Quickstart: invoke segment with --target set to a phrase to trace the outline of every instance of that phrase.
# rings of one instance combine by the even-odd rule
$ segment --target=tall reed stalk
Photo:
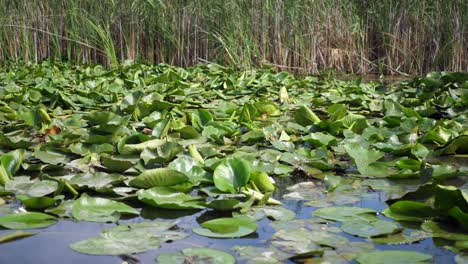
[[[468,71],[468,2],[464,0],[299,0],[76,0],[2,0],[0,4],[0,58],[1,62],[18,61],[36,62],[45,59],[66,60],[77,63],[99,63],[110,65],[127,60],[141,60],[153,63],[161,62],[182,66],[188,66],[208,61],[245,67],[253,66],[274,65],[282,69],[292,69],[314,74],[330,68],[340,71],[359,73],[399,73],[420,74],[434,70]]]

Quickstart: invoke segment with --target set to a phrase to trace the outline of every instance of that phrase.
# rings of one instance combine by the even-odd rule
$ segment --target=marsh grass
[[[467,27],[468,23],[468,3],[463,0],[404,0],[400,1],[384,0],[225,0],[132,0],[2,0],[0,4],[0,61],[39,61],[45,59],[66,60],[77,63],[100,63],[108,65],[127,60],[143,60],[152,63],[162,62],[182,66],[195,65],[201,60],[245,67],[254,66],[273,65],[281,69],[297,70],[308,73],[317,73],[326,69],[358,73],[400,73],[419,74],[433,70],[468,71]]]

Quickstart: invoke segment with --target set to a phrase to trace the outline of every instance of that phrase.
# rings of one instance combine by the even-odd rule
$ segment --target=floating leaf
[[[443,155],[464,154],[468,154],[468,135],[462,135],[450,141],[439,149],[438,148],[437,152],[439,155]]]
[[[103,231],[99,237],[92,238],[85,240],[73,243],[70,246],[72,249],[81,253],[96,255],[118,255],[138,253],[158,248],[162,243],[179,240],[188,236],[188,234],[178,231],[169,230],[175,226],[174,223],[153,221],[154,222],[144,222],[118,226],[114,228]]]
[[[37,232],[28,232],[20,231],[16,231],[12,233],[3,234],[5,235],[0,236],[0,244],[25,238],[38,234]]]
[[[385,235],[392,234],[397,232],[402,229],[396,224],[392,222],[380,220],[370,221],[365,221],[358,219],[354,220],[345,221],[341,227],[341,229],[346,233],[362,237],[367,238]]]
[[[468,234],[461,233],[452,231],[448,231],[451,229],[449,228],[448,228],[442,224],[434,221],[425,221],[421,226],[422,230],[426,231],[434,237],[442,238],[444,239],[458,241],[468,241]]]
[[[468,195],[464,191],[453,186],[436,185],[434,192],[434,205],[435,209],[439,211],[442,214],[447,215],[450,209],[457,207],[461,209],[461,211],[468,212]]]
[[[251,234],[257,230],[257,224],[250,220],[243,218],[217,218],[219,219],[210,220],[200,224],[201,228],[193,228],[193,232],[199,235],[208,237],[221,238],[233,238],[242,237]]]
[[[353,144],[345,145],[345,150],[351,157],[354,161],[361,175],[371,177],[383,177],[387,176],[388,167],[381,163],[377,163],[375,162],[384,156],[382,152],[370,149],[364,147],[360,144]]]
[[[180,192],[178,192],[173,189],[169,187],[160,186],[145,190],[139,190],[137,193],[138,199],[152,206],[161,208],[172,209],[183,209],[187,210],[197,209],[201,209],[205,208],[204,203],[200,201],[200,197],[196,197]]]
[[[15,173],[20,167],[22,162],[24,151],[22,150],[17,150],[4,154],[0,156],[0,185],[4,185],[9,181],[10,181]]]
[[[410,263],[426,263],[431,260],[432,260],[432,256],[428,254],[424,254],[419,252],[413,251],[391,250],[384,251],[380,251],[368,252],[361,253],[357,256],[356,261],[363,264],[371,263],[376,264],[389,264]]]
[[[312,125],[320,122],[320,118],[308,107],[304,105],[302,105],[296,110],[295,115],[294,117],[296,122],[301,125],[304,126]]]
[[[244,216],[256,221],[260,220],[265,217],[267,217],[277,221],[288,221],[292,220],[296,217],[296,213],[288,209],[282,207],[262,206],[254,206],[256,207],[251,207],[247,212],[246,210],[245,214],[235,214],[233,215],[237,217]]]
[[[11,229],[26,229],[43,228],[57,223],[57,219],[50,215],[36,212],[24,212],[22,213],[12,214],[0,217],[0,226]]]
[[[315,132],[317,133],[311,133],[303,138],[303,140],[318,147],[324,146],[327,147],[332,145],[336,145],[337,141],[335,137],[328,134],[323,133],[319,132]]]
[[[415,243],[415,242],[428,238],[429,235],[425,232],[421,231],[412,231],[411,233],[407,234],[403,232],[386,236],[384,236],[372,238],[372,242],[382,244],[398,245]]]
[[[186,175],[178,171],[167,168],[159,168],[155,169],[146,170],[138,176],[130,181],[130,185],[136,187],[145,188],[149,188],[157,186],[167,186],[176,185],[186,181],[189,179]]]
[[[177,263],[184,264],[188,262],[202,263],[211,264],[221,263],[228,264],[233,264],[236,262],[234,257],[230,254],[223,251],[213,249],[209,248],[188,248],[182,250],[182,253],[169,253],[159,254],[157,258],[158,263],[177,264]]]
[[[346,221],[356,219],[365,219],[369,220],[376,219],[375,215],[377,211],[368,208],[352,207],[339,206],[335,207],[322,208],[317,210],[313,212],[313,216],[319,217],[330,220],[337,221]]]
[[[85,186],[89,188],[98,189],[111,186],[111,185],[119,182],[123,180],[123,176],[118,174],[109,174],[102,172],[97,172],[95,173],[87,173],[77,174],[68,179],[68,183],[76,185],[80,187],[85,187]]]
[[[213,178],[216,187],[220,190],[226,192],[236,193],[239,189],[247,184],[250,178],[250,165],[245,160],[237,158],[228,158],[217,166],[214,172]]]
[[[48,197],[29,197],[25,195],[16,195],[17,199],[20,200],[27,209],[31,209],[42,210],[47,208],[50,207],[55,204],[56,200],[52,198]]]
[[[132,156],[103,156],[101,157],[102,163],[102,165],[106,167],[108,170],[118,172],[123,172],[129,169],[135,165],[138,160],[138,157],[136,158]]]
[[[78,220],[85,221],[100,222],[104,222],[117,221],[120,217],[121,213],[134,214],[138,215],[139,211],[123,203],[104,198],[96,197],[83,196],[75,201],[73,205],[72,212],[73,217]]]
[[[426,219],[434,217],[435,213],[431,206],[418,202],[410,201],[398,201],[383,211],[384,215],[395,220],[402,221],[412,221],[421,222]]]
[[[266,173],[262,172],[255,171],[250,174],[251,180],[255,185],[261,192],[272,192],[275,190],[275,186],[273,180]]]

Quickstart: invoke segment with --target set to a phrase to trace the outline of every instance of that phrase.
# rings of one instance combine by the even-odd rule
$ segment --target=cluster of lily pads
[[[384,263],[391,261],[417,263],[432,260],[431,255],[410,251],[375,251],[374,244],[412,243],[430,237],[449,239],[446,247],[461,254],[456,259],[463,261],[468,245],[468,209],[466,156],[468,152],[468,73],[437,73],[392,85],[381,82],[342,81],[315,77],[296,78],[285,72],[276,73],[269,69],[238,71],[215,65],[208,65],[185,69],[162,65],[123,65],[110,70],[99,66],[74,66],[45,62],[39,65],[19,65],[0,71],[0,226],[9,229],[33,229],[53,225],[60,219],[74,219],[78,221],[114,222],[143,214],[141,209],[229,212],[231,216],[204,221],[191,230],[194,234],[216,238],[240,238],[256,232],[259,220],[268,216],[275,231],[268,247],[238,246],[231,250],[250,263],[270,263],[296,260],[346,262],[354,259],[360,263]],[[175,222],[155,220],[117,226],[102,232],[100,236],[71,244],[71,248],[79,252],[96,255],[116,255],[136,253],[158,248],[162,243],[186,238],[190,235]],[[162,263],[179,263],[203,261],[234,263],[236,259],[229,253],[207,248],[186,248],[182,252],[160,254],[156,259]],[[281,206],[281,200],[305,200],[307,206],[319,207],[308,220],[298,219],[293,211]],[[378,192],[385,193],[389,207],[383,211],[384,219],[376,210],[351,205]],[[18,231],[0,237],[1,242],[29,236],[37,233]],[[341,232],[367,239],[367,242],[350,242]],[[284,189],[279,183],[290,178],[297,184]],[[419,226],[412,231],[403,227],[408,221]]]

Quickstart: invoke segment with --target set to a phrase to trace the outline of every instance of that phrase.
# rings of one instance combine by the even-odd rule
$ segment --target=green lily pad
[[[372,238],[372,242],[382,244],[398,245],[415,243],[416,242],[425,239],[429,237],[429,234],[423,231],[413,231],[408,234],[404,232],[402,232],[385,236],[378,237]]]
[[[146,170],[138,176],[130,181],[130,185],[135,187],[146,188],[151,188],[157,186],[170,186],[179,184],[188,180],[189,178],[184,174],[175,170],[167,168],[158,168],[156,169]]]
[[[106,156],[102,156],[101,158],[102,162],[102,165],[105,166],[108,170],[118,172],[123,172],[129,169],[134,166],[138,159],[132,156],[109,156],[111,157]]]
[[[385,153],[370,149],[364,147],[360,144],[351,144],[345,145],[345,149],[348,154],[354,161],[361,175],[369,177],[383,177],[387,176],[388,167],[383,163],[377,163],[377,161],[383,157]]]
[[[388,208],[383,211],[383,214],[388,217],[398,221],[410,221],[421,222],[427,219],[431,218],[435,216],[435,211],[429,206],[425,204],[419,202],[409,201],[398,201],[393,204]]]
[[[463,154],[468,154],[468,135],[462,135],[458,137],[453,139],[436,151],[440,155]]]
[[[231,249],[236,252],[237,252],[242,260],[246,260],[248,263],[255,264],[262,264],[270,263],[277,264],[284,263],[284,261],[291,257],[291,254],[286,253],[275,248],[268,248],[249,246],[235,246]]]
[[[342,236],[329,232],[326,230],[310,230],[303,228],[292,227],[291,229],[284,229],[280,230],[273,235],[273,239],[279,239],[289,241],[293,241],[306,243],[313,242],[319,245],[335,248],[339,248],[349,244],[349,240]]]
[[[236,193],[242,187],[246,185],[250,178],[250,166],[247,161],[237,158],[232,158],[224,161],[216,167],[213,177],[214,182],[216,187],[220,190],[224,192]]]
[[[58,206],[51,208],[46,209],[45,212],[48,213],[55,215],[59,217],[66,218],[72,218],[72,211],[74,203],[74,201],[72,200],[65,200],[67,201],[62,201]]]
[[[97,197],[82,196],[82,197],[75,201],[73,205],[72,212],[73,217],[78,220],[84,221],[101,222],[105,222],[116,221],[120,219],[121,213],[132,214],[138,215],[139,211],[121,202],[119,202],[108,199]]]
[[[28,232],[20,231],[16,231],[14,232],[5,234],[1,236],[0,237],[0,244],[3,243],[9,242],[32,236],[38,234],[37,232]]]
[[[377,211],[367,208],[353,207],[339,206],[334,207],[322,208],[313,212],[313,216],[335,221],[346,221],[356,219],[372,220],[377,219],[375,215]]]
[[[238,214],[236,213],[232,214],[236,217],[240,216],[244,216],[249,218],[255,221],[261,220],[262,218],[267,217],[273,219],[277,221],[288,221],[292,220],[296,217],[296,213],[290,210],[283,207],[263,206],[254,206],[256,207],[252,207],[247,211],[243,214]]]
[[[170,187],[159,186],[161,187],[154,187],[150,189],[146,190],[139,190],[137,193],[138,199],[149,205],[156,207],[168,209],[180,209],[184,210],[203,209],[205,208],[204,203],[200,199],[202,198],[189,195],[181,192],[178,192]]]
[[[87,173],[77,174],[68,179],[68,183],[76,185],[80,187],[86,187],[96,189],[100,189],[105,187],[109,187],[113,184],[117,183],[123,180],[123,176],[118,174],[109,174],[102,172],[97,172],[95,173]]]
[[[29,197],[25,195],[17,195],[16,197],[22,202],[27,209],[31,209],[42,210],[47,208],[50,207],[55,204],[56,200],[52,198],[48,197]]]
[[[421,225],[421,229],[429,233],[431,236],[445,239],[449,240],[460,241],[468,241],[468,234],[466,234],[450,230],[450,229],[440,223],[433,221],[426,221]]]
[[[441,212],[442,214],[447,215],[453,207],[457,207],[464,212],[468,212],[468,195],[464,191],[453,186],[436,185],[434,192],[434,205],[435,209]]]
[[[42,197],[50,194],[54,192],[58,189],[59,184],[55,181],[45,180],[40,181],[36,179],[31,181],[29,177],[21,176],[17,176],[7,183],[5,187],[6,190],[13,192],[17,194],[23,194],[32,197]]]
[[[363,264],[371,263],[376,264],[385,264],[414,263],[428,263],[428,261],[432,260],[432,256],[428,254],[424,254],[419,252],[413,251],[391,250],[384,251],[380,251],[368,252],[361,253],[357,256],[356,261]]]
[[[55,165],[64,164],[68,163],[70,159],[69,158],[66,153],[63,152],[59,150],[53,149],[42,148],[37,150],[34,153],[35,157],[41,160],[42,162]]]
[[[400,226],[392,222],[380,220],[372,221],[368,222],[357,219],[355,220],[351,220],[344,222],[340,229],[349,234],[362,237],[367,238],[385,235],[392,234],[397,232],[401,230]]]
[[[17,150],[4,154],[0,156],[0,185],[4,185],[9,181],[11,180],[16,171],[18,171],[21,165],[24,153],[24,150]]]
[[[301,125],[304,126],[312,125],[320,122],[320,120],[316,114],[308,107],[304,105],[302,105],[296,110],[295,115],[294,117],[296,122]]]
[[[304,137],[303,136],[303,140],[314,145],[318,147],[324,146],[327,147],[333,145],[335,145],[337,142],[336,137],[332,136],[333,135],[326,134],[319,132],[315,132],[317,133],[312,133]]]
[[[265,173],[263,172],[253,171],[250,176],[252,181],[259,190],[259,191],[264,192],[272,192],[275,190],[275,186],[273,180]]]
[[[201,228],[193,228],[193,232],[199,235],[208,237],[221,238],[231,238],[242,237],[251,234],[257,230],[257,224],[250,220],[243,218],[217,218],[219,219],[210,220],[200,224]]]
[[[215,264],[218,263],[233,264],[236,262],[234,257],[230,254],[223,251],[213,249],[209,248],[188,248],[182,250],[182,253],[172,253],[158,254],[157,259],[158,263],[164,264],[165,263],[170,264],[177,263],[184,264],[188,262],[193,263]]]
[[[324,250],[317,244],[311,241],[306,243],[299,241],[272,241],[272,247],[285,252],[292,254],[291,258],[295,259],[305,258],[315,256],[321,256]]]
[[[73,243],[69,246],[74,250],[83,253],[93,255],[118,255],[138,253],[143,252],[157,248],[163,243],[170,241],[174,241],[182,239],[188,236],[188,234],[178,231],[169,230],[174,227],[174,223],[153,221],[154,222],[144,222],[118,226],[114,228],[103,231],[99,237],[92,238],[85,240]]]
[[[0,226],[11,229],[27,229],[42,228],[47,227],[56,223],[57,223],[57,219],[50,215],[42,213],[34,212],[22,212],[24,213],[19,213],[7,215],[0,217]]]

